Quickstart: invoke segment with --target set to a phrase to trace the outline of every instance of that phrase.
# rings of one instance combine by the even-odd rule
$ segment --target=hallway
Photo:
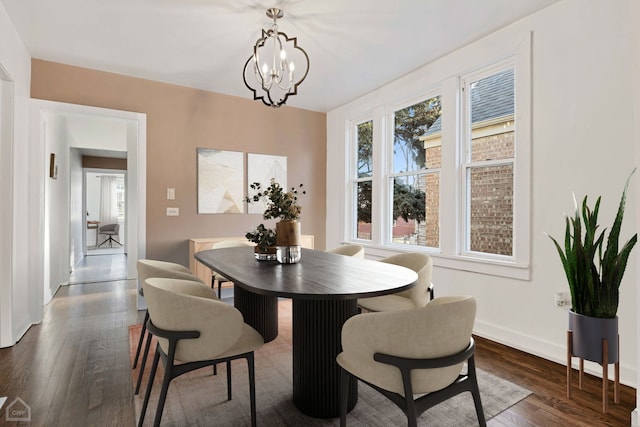
[[[123,253],[112,253],[114,254],[96,255],[89,255],[84,257],[75,268],[70,277],[69,284],[71,285],[121,280],[127,279],[127,255]]]

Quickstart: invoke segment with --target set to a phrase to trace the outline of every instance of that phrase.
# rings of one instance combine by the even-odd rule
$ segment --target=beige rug
[[[173,380],[170,384],[162,420],[162,426],[250,426],[250,413],[246,362],[239,360],[232,362],[233,399],[227,402],[225,365],[218,365],[218,376],[213,376],[210,367],[186,374]],[[292,403],[292,358],[290,312],[285,311],[291,308],[285,303],[280,305],[280,325],[278,338],[262,347],[255,355],[257,420],[259,426],[339,426],[339,419],[316,419],[300,413]],[[359,402],[347,416],[348,426],[406,426],[406,418],[400,409],[366,385],[359,383]],[[485,415],[488,420],[531,394],[528,390],[478,369],[478,379]],[[430,426],[478,426],[471,393],[463,393],[425,412],[419,419],[419,425]],[[144,426],[153,424],[162,375],[157,373]],[[131,359],[133,362],[141,325],[130,326]],[[139,415],[147,385],[148,372],[146,372],[140,394],[134,398],[137,419]],[[151,351],[145,371],[150,369],[153,356]],[[137,369],[132,371],[133,385],[137,377]]]

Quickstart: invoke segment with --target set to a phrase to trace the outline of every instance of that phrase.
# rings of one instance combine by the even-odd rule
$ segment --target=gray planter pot
[[[617,363],[619,358],[618,349],[618,318],[598,318],[586,316],[569,311],[569,330],[572,331],[572,355],[578,357],[601,364],[603,362],[602,345],[602,340],[606,339],[608,343],[608,357],[607,362],[610,364]]]

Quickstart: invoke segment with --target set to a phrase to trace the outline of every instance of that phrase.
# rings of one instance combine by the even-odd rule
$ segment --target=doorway
[[[95,172],[85,170],[84,189],[84,194],[86,218],[85,249],[86,256],[94,256],[126,253],[123,236],[126,236],[126,186],[125,173],[113,171]],[[105,226],[110,228],[105,231]]]

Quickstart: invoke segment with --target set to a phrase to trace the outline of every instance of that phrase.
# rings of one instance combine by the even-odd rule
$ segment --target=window
[[[355,237],[359,239],[371,240],[372,194],[373,160],[373,121],[371,120],[355,125],[354,133],[355,137],[355,146],[357,147],[356,176],[354,182],[354,191],[355,195],[357,216],[356,221]]]
[[[373,257],[384,257],[400,251],[427,252],[433,257],[435,266],[521,279],[529,279],[531,167],[531,34],[517,41],[512,50],[487,44],[480,54],[503,59],[485,64],[465,64],[466,73],[460,73],[460,62],[443,59],[437,67],[428,66],[379,90],[332,113],[329,118],[329,128],[334,136],[349,134],[349,191],[345,194],[346,222],[339,239],[356,240],[367,246],[367,254]],[[348,152],[330,141],[329,145],[337,155]],[[342,209],[334,209],[336,222]],[[328,173],[338,168],[329,164]],[[336,181],[328,175],[328,183]],[[434,82],[435,74],[442,77]]]
[[[439,247],[439,208],[440,204],[439,175],[441,159],[441,147],[438,137],[441,127],[441,96],[436,96],[393,112],[393,143],[392,170],[389,178],[392,198],[389,203],[392,208],[390,241],[395,243],[434,247]]]
[[[464,112],[463,133],[462,144],[464,153],[461,166],[464,178],[461,183],[464,196],[464,251],[509,256],[513,255],[514,210],[513,206],[515,149],[515,112],[514,69],[510,67],[503,70],[476,75],[463,79],[462,85]]]

